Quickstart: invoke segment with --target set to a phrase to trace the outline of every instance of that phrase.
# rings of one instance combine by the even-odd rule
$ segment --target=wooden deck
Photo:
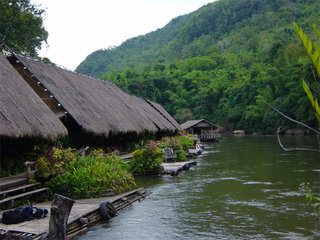
[[[139,200],[144,197],[143,194],[145,193],[142,189],[138,189],[133,191],[128,192],[114,196],[90,199],[86,199],[76,200],[71,210],[68,221],[68,238],[82,230],[86,230],[88,225],[96,222],[101,220],[99,209],[102,202],[108,201],[114,204],[117,210],[121,210],[126,207],[130,206],[132,202]],[[47,218],[24,222],[17,224],[7,225],[0,223],[0,233],[11,232],[19,232],[28,233],[31,237],[27,239],[36,239],[43,235],[47,235],[49,228],[50,211],[51,207],[51,202],[45,202],[34,205],[34,207],[49,209],[49,214]],[[87,219],[85,223],[83,223],[83,219]],[[91,214],[95,218],[90,218]],[[2,212],[0,212],[0,213],[2,217]]]
[[[26,173],[20,173],[20,174],[13,176],[8,177],[0,178],[0,209],[4,209],[11,208],[16,205],[16,201],[20,201],[23,199],[34,200],[33,196],[37,196],[38,200],[47,198],[48,194],[48,188],[41,188],[41,183],[36,183],[30,184],[26,177]]]
[[[205,142],[219,142],[221,138],[221,134],[219,133],[212,133],[208,134],[201,134],[198,136],[200,140],[200,141]]]
[[[180,172],[185,170],[189,170],[191,166],[197,165],[197,162],[195,161],[189,161],[187,162],[180,162],[166,163],[162,163],[161,165],[164,169],[162,173],[163,174],[174,176],[177,176]]]
[[[133,156],[133,154],[131,153],[126,153],[128,154],[123,154],[119,155],[119,158],[123,160],[130,160]]]
[[[26,173],[25,172],[14,176],[0,178],[0,191],[6,188],[14,187],[21,184],[29,182],[28,181],[26,177]]]

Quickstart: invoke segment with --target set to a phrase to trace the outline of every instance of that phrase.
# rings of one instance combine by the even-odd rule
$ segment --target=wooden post
[[[72,207],[75,201],[71,199],[58,194],[54,194],[54,196],[51,207],[51,212],[49,224],[49,232],[48,239],[51,240],[63,240],[67,239],[67,221]]]

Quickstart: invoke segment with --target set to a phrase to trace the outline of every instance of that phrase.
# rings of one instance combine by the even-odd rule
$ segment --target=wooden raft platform
[[[191,166],[197,165],[197,162],[195,161],[190,161],[186,162],[180,162],[166,163],[162,163],[161,165],[164,169],[162,173],[162,174],[167,175],[176,176],[182,171],[189,170]]]
[[[0,178],[0,191],[1,191],[7,188],[18,186],[18,185],[28,183],[28,181],[26,177],[26,173],[25,172],[14,176]]]
[[[86,230],[92,224],[102,220],[100,213],[100,204],[103,202],[108,201],[112,203],[115,207],[118,212],[130,206],[134,202],[140,200],[145,197],[145,192],[142,188],[136,190],[113,196],[89,199],[84,199],[76,200],[71,210],[68,221],[67,230],[67,235],[69,239],[76,234]],[[50,216],[51,202],[46,202],[44,203],[39,203],[33,206],[35,207],[48,209],[49,213],[48,217],[42,219],[38,219],[31,221],[27,221],[17,224],[7,225],[0,223],[0,234],[3,234],[7,232],[15,234],[19,234],[22,236],[28,236],[28,239],[39,239],[43,236],[46,236],[49,230],[49,222]],[[2,217],[2,212],[0,212],[0,213]]]

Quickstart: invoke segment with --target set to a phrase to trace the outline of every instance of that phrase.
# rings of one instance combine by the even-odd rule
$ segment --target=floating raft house
[[[199,119],[201,120],[190,120],[180,125],[181,128],[191,134],[193,134],[197,137],[202,141],[219,141],[219,140],[221,136],[218,132],[219,132],[219,126],[216,125],[204,119]]]

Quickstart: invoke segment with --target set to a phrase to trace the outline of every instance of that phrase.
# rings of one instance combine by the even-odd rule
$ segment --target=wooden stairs
[[[26,172],[18,175],[4,178],[0,178],[0,209],[6,209],[14,207],[16,204],[22,201],[28,201],[31,203],[36,198],[38,200],[46,198],[48,195],[48,188],[41,188],[41,183],[34,183],[30,184],[26,177]]]

